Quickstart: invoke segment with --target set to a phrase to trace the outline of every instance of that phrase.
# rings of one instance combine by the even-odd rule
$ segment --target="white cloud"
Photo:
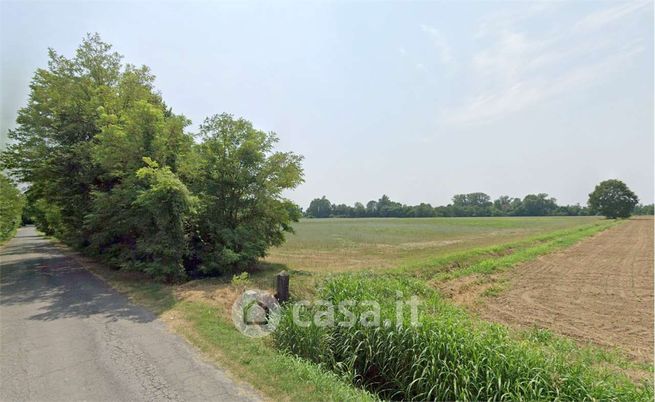
[[[480,32],[484,32],[484,38],[493,40],[492,44],[473,55],[470,65],[470,79],[473,90],[464,104],[449,107],[441,110],[442,119],[453,124],[473,124],[482,123],[504,117],[546,100],[584,89],[603,81],[610,75],[620,70],[645,48],[638,40],[626,43],[626,38],[607,31],[600,37],[579,32],[581,26],[588,30],[593,26],[605,25],[629,14],[638,8],[624,6],[624,8],[614,7],[590,14],[581,19],[567,31],[538,35],[518,29],[516,21],[526,22],[526,18],[531,18],[536,15],[532,9],[523,14],[515,14],[494,25],[486,18],[482,23]]]
[[[587,32],[597,30],[605,27],[631,14],[647,7],[651,3],[645,2],[629,2],[625,3],[620,3],[619,5],[598,11],[590,14],[576,23],[574,30]]]
[[[567,93],[581,90],[603,79],[608,75],[617,71],[637,53],[644,49],[636,46],[598,62],[578,66],[555,77],[538,77],[516,81],[510,86],[498,91],[479,95],[463,107],[450,110],[445,113],[449,122],[459,124],[475,124],[489,122],[513,113],[518,112],[539,102]]]
[[[481,19],[475,37],[482,38],[486,36],[515,26],[531,19],[536,16],[545,16],[559,7],[558,2],[543,2],[533,2],[526,6],[527,3],[519,4],[524,6],[509,10],[491,13]]]
[[[423,32],[427,34],[432,42],[438,53],[440,62],[444,64],[450,64],[454,62],[454,58],[450,47],[447,41],[444,37],[439,30],[434,27],[427,25],[421,25],[420,27]]]

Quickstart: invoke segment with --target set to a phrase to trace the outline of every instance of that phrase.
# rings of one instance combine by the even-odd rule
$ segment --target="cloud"
[[[647,7],[651,3],[645,2],[628,2],[626,3],[622,3],[616,6],[601,10],[590,14],[583,18],[574,25],[574,30],[580,32],[587,32],[601,29],[631,14]]]
[[[492,121],[510,114],[515,113],[540,102],[571,92],[579,91],[602,80],[608,75],[620,70],[637,53],[642,51],[643,47],[635,46],[601,61],[589,64],[582,65],[566,71],[555,77],[540,77],[518,80],[510,86],[498,91],[479,95],[470,101],[466,106],[450,110],[445,113],[449,122],[459,124],[478,124]]]
[[[444,37],[439,30],[434,27],[427,25],[421,25],[420,27],[422,31],[428,35],[433,45],[437,50],[439,57],[440,62],[444,64],[450,64],[454,62],[454,58],[450,47],[447,41]]]
[[[481,24],[485,40],[491,43],[473,55],[470,61],[469,79],[472,88],[463,104],[443,108],[440,112],[443,121],[453,124],[479,124],[502,118],[544,101],[578,91],[604,81],[610,75],[619,71],[645,49],[642,42],[633,38],[630,42],[624,36],[605,31],[602,37],[579,32],[581,25],[585,29],[608,24],[628,15],[639,8],[625,6],[621,10],[615,6],[593,13],[582,18],[568,30],[536,33],[532,30],[520,29],[517,22],[528,22],[537,15],[532,8],[521,14],[513,14],[494,25],[486,18]]]
[[[556,2],[543,2],[522,3],[523,7],[517,7],[512,9],[495,12],[481,18],[475,37],[482,38],[486,36],[511,27],[514,27],[536,16],[543,17],[556,10],[560,5]]]

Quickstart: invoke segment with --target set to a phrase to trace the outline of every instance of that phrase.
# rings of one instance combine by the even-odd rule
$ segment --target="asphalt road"
[[[258,401],[257,393],[247,385],[234,382],[223,370],[203,361],[194,349],[177,336],[168,332],[152,313],[136,306],[61,252],[47,240],[37,235],[34,227],[20,228],[16,237],[0,248],[0,401],[78,401],[198,400],[207,401]]]

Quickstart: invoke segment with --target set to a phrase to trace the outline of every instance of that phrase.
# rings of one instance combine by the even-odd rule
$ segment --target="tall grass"
[[[395,320],[397,291],[401,291],[406,299],[412,294],[418,294],[423,300],[419,327],[410,327],[408,313],[401,325],[368,327],[358,324],[351,328],[336,326],[320,327],[313,323],[308,328],[294,325],[290,310],[286,311],[275,334],[275,341],[280,348],[325,366],[385,399],[422,400],[550,400],[554,399],[577,400],[653,400],[652,383],[637,386],[626,377],[616,373],[611,374],[589,367],[582,362],[569,359],[565,354],[547,353],[512,336],[505,327],[476,320],[461,310],[440,298],[438,294],[416,280],[400,277],[363,274],[339,275],[328,280],[319,293],[322,298],[336,304],[345,300],[374,300],[381,304],[381,319]],[[306,319],[318,310],[310,307],[302,313]],[[345,318],[338,311],[335,315],[337,320]],[[358,315],[364,310],[352,309]]]

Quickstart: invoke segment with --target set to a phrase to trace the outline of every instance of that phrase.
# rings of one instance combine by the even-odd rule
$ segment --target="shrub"
[[[182,259],[187,251],[186,225],[194,210],[195,200],[185,186],[168,167],[160,168],[157,163],[148,158],[143,158],[146,166],[136,171],[134,175],[107,192],[94,192],[93,211],[87,215],[86,226],[91,235],[90,251],[115,266],[145,272],[159,279],[174,280],[186,277]]]

